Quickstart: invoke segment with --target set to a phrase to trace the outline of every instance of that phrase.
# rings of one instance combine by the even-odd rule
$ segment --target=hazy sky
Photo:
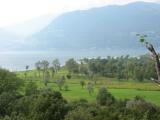
[[[49,14],[53,14],[53,16],[56,16],[62,13],[75,10],[79,10],[88,9],[94,7],[98,7],[106,5],[115,4],[126,4],[126,3],[138,1],[138,0],[0,0],[0,27],[5,26],[11,25],[12,24],[21,22],[29,20],[36,17]],[[160,0],[139,0],[140,1],[152,2],[156,2],[160,1]]]

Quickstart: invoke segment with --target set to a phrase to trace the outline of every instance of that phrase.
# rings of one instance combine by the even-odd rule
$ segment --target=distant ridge
[[[33,35],[30,39],[36,41],[38,47],[34,49],[49,49],[54,48],[68,50],[68,49],[72,50],[83,49],[92,49],[90,48],[99,49],[113,49],[117,50],[122,49],[141,49],[141,47],[136,40],[135,33],[150,32],[155,33],[160,32],[160,4],[140,2],[135,2],[137,3],[133,3],[121,6],[108,6],[100,8],[94,8],[89,10],[81,11],[76,11],[62,15],[56,19],[44,29],[38,33]],[[152,42],[157,42],[156,40]]]

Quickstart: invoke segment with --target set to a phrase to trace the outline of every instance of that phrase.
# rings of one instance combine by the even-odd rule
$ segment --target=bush
[[[131,114],[132,112],[132,116],[133,118],[138,120],[144,118],[144,117],[147,118],[151,118],[149,119],[153,118],[151,119],[156,118],[157,120],[157,116],[158,117],[156,113],[158,112],[158,110],[156,106],[152,104],[147,102],[142,98],[137,96],[137,97],[134,98],[134,99],[127,101],[126,106],[126,107],[130,112]]]
[[[81,79],[80,84],[82,87],[83,89],[85,85],[85,82],[86,81],[82,80]]]
[[[68,88],[68,85],[66,83],[64,86],[64,90],[66,91],[70,90]]]
[[[12,93],[3,92],[0,96],[0,116],[4,116],[11,113],[10,108],[9,110],[10,107],[16,99],[16,95]]]
[[[68,106],[66,101],[64,100],[59,92],[45,91],[43,92],[39,95],[37,97],[33,102],[33,106],[31,110],[32,112],[30,116],[33,120],[63,120],[64,118],[64,117],[68,111]]]
[[[71,79],[72,76],[69,74],[65,76],[68,78],[66,79]]]
[[[18,91],[23,84],[21,79],[20,79],[15,76],[17,75],[13,73],[3,69],[0,69],[0,94],[4,92],[10,92],[8,93],[18,92]]]
[[[65,116],[65,120],[93,120],[93,115],[92,117],[91,113],[89,113],[86,109],[79,107],[80,108],[76,108],[76,109],[71,111]]]
[[[101,87],[99,90],[98,94],[97,95],[97,103],[100,105],[109,105],[114,103],[115,102],[115,98],[109,93],[105,87]]]
[[[38,92],[38,88],[35,82],[31,82],[27,83],[27,84],[25,88],[25,95],[29,96],[28,95],[36,94]]]

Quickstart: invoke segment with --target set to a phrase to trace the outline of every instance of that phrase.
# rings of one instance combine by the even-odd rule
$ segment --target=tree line
[[[148,55],[144,55],[137,57],[131,57],[128,55],[126,56],[116,57],[112,57],[108,56],[107,58],[99,58],[101,57],[89,59],[87,58],[82,59],[79,61],[77,61],[73,59],[68,60],[65,65],[65,66],[71,74],[81,74],[87,76],[88,76],[89,79],[94,79],[95,76],[102,76],[112,78],[116,78],[120,80],[128,80],[130,79],[140,81],[155,79],[157,78],[155,67],[155,64],[151,57]]]
[[[61,76],[61,80],[57,83],[62,83],[64,78],[65,79],[70,79],[74,74],[86,76],[87,78],[96,82],[96,76],[101,76],[111,78],[115,78],[119,80],[133,80],[142,81],[146,80],[157,79],[156,69],[155,68],[155,64],[151,56],[147,54],[148,55],[143,55],[136,57],[130,57],[129,55],[117,57],[113,57],[109,56],[105,58],[94,58],[88,59],[90,58],[85,58],[80,60],[76,60],[72,58],[66,61],[65,65],[63,66],[62,67],[58,59],[53,60],[51,64],[46,60],[39,61],[35,63],[35,67],[37,71],[36,75],[35,76],[39,78],[42,78],[46,86],[50,79],[53,79],[56,73],[62,68],[63,68],[67,69],[68,73],[66,73],[66,76]],[[29,66],[27,64],[25,73],[25,79],[26,79]]]

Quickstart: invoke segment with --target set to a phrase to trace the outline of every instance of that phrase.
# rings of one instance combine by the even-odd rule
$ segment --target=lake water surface
[[[76,51],[47,51],[39,52],[41,51],[35,52],[24,52],[26,51],[18,52],[0,52],[0,67],[11,70],[12,71],[19,71],[24,70],[26,65],[29,65],[31,70],[32,69],[33,69],[36,62],[40,60],[47,60],[50,62],[57,58],[59,59],[62,65],[64,65],[66,60],[73,58],[77,60],[87,57],[88,58],[102,57],[113,56],[118,56],[125,55],[129,53],[133,56],[136,56],[140,54],[144,54],[143,52],[133,51],[126,50],[122,51],[117,51],[119,52],[112,50],[84,50],[78,51],[74,50]]]

